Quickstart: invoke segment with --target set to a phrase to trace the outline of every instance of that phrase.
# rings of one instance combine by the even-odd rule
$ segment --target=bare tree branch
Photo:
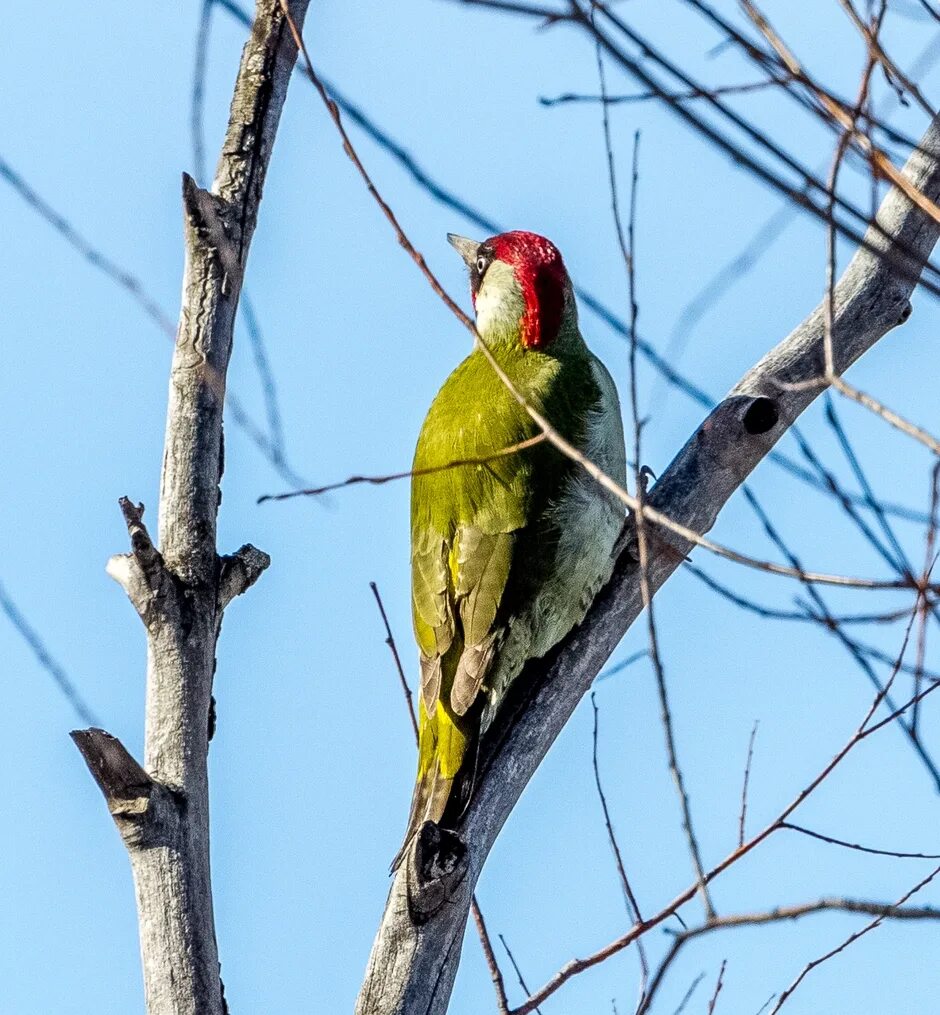
[[[679,953],[690,942],[717,931],[762,926],[775,923],[794,922],[815,914],[830,912],[839,912],[868,915],[896,921],[940,921],[940,909],[929,907],[917,907],[838,897],[824,897],[811,902],[777,907],[762,912],[727,914],[705,923],[674,934],[672,944],[655,971],[647,996],[647,1006],[636,1013],[641,1015],[648,1010]]]
[[[755,719],[749,740],[747,756],[742,783],[741,803],[738,823],[739,827],[738,846],[743,845],[746,837],[746,822],[749,785],[755,740],[759,722]]]
[[[715,988],[709,1002],[708,1009],[708,1015],[713,1015],[715,1010],[718,998],[723,985],[723,979],[727,963],[727,960],[723,960],[721,964]]]
[[[486,962],[493,982],[497,1000],[497,1010],[500,1015],[508,1015],[509,1009],[503,976],[494,952],[482,912],[475,897],[471,903],[471,913],[475,922]]]
[[[483,744],[476,793],[454,831],[426,830],[396,876],[373,948],[357,1008],[358,1015],[443,1015],[450,995],[472,892],[493,842],[526,783],[592,681],[642,607],[638,564],[628,551],[630,535],[623,539],[613,578],[596,599],[584,623],[547,657],[530,663],[516,684],[519,709],[508,707]],[[724,503],[819,392],[791,388],[791,383],[818,376],[823,362],[824,310],[820,307],[750,371],[700,426],[648,495],[651,506],[700,533],[709,530]],[[937,223],[896,189],[889,192],[878,214],[879,228],[870,232],[836,287],[832,354],[840,373],[908,315],[913,276],[922,269],[938,237]],[[933,202],[940,196],[940,123],[931,126],[904,170],[912,183]],[[656,531],[649,564],[649,585],[654,593],[677,568],[692,544],[653,524]],[[528,1011],[546,995],[543,990],[518,1011]],[[897,258],[904,256],[905,271],[897,271]]]
[[[808,963],[797,977],[781,994],[775,1006],[771,1011],[771,1015],[775,1015],[812,970],[832,958],[860,938],[878,927],[891,915],[891,911],[902,911],[903,906],[910,898],[933,880],[940,872],[940,865],[922,879],[907,892],[891,907],[885,907],[885,911],[877,914],[873,920],[858,931],[852,934],[839,945],[818,958]]]
[[[139,766],[118,741],[99,730],[78,731],[73,736],[103,793],[130,855],[135,884],[148,1015],[223,1015],[226,1010],[219,972],[210,877],[207,755],[216,646],[224,606],[255,581],[269,562],[267,556],[248,544],[230,557],[220,558],[215,546],[223,458],[222,429],[226,374],[230,358],[236,311],[265,176],[296,53],[279,0],[258,0],[256,21],[242,55],[225,142],[211,192],[203,190],[187,175],[183,180],[185,259],[182,306],[172,366],[159,511],[160,549],[156,548],[142,520],[143,507],[123,497],[121,503],[132,550],[109,561],[109,572],[121,583],[147,627],[148,649],[145,761]],[[293,19],[302,23],[308,0],[293,0]]]

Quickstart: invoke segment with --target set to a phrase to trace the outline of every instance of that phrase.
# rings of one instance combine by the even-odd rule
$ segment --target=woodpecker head
[[[477,318],[477,329],[484,338],[512,338],[528,350],[548,350],[560,335],[576,329],[576,307],[571,284],[560,253],[553,243],[544,237],[527,231],[509,231],[480,242],[449,233],[448,239],[469,267],[471,294]]]

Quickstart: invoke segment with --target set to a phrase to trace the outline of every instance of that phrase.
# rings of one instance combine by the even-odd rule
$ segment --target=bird
[[[516,229],[478,241],[450,233],[447,238],[467,265],[478,339],[470,353],[447,378],[428,411],[416,445],[411,478],[411,563],[413,624],[420,664],[418,769],[404,842],[391,867],[396,870],[424,823],[457,819],[470,799],[478,742],[495,718],[510,686],[530,659],[543,656],[583,619],[590,605],[613,571],[613,550],[626,518],[623,504],[552,444],[487,361],[479,343],[483,342],[528,404],[621,487],[626,483],[625,445],[618,393],[611,375],[582,339],[573,287],[559,249],[547,237]]]

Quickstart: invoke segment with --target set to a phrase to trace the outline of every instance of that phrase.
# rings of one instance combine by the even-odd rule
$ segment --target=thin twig
[[[912,95],[927,116],[932,117],[936,112],[923,95],[916,84],[888,55],[882,46],[878,35],[887,5],[886,0],[882,0],[880,16],[876,20],[874,25],[866,25],[858,14],[850,0],[839,0],[840,5],[862,36],[870,53],[870,59],[881,63],[889,80],[896,79],[908,93]]]
[[[413,695],[407,680],[384,606],[377,585],[373,580],[369,584],[376,601],[386,633],[385,643],[389,648],[392,655],[403,692],[416,743],[419,737],[419,730],[413,702]]]
[[[809,837],[834,845],[868,854],[898,858],[913,859],[940,859],[940,854],[934,854],[915,852],[906,852],[873,848],[823,834],[790,822],[782,822],[779,827],[797,832]]]
[[[629,917],[636,922],[642,922],[642,916],[626,872],[622,856],[612,824],[605,794],[601,783],[598,758],[599,711],[595,696],[592,691],[591,702],[593,711],[592,762],[596,789],[602,809],[609,842],[613,852]]]
[[[741,803],[739,818],[739,833],[738,846],[743,845],[745,838],[746,816],[747,812],[749,784],[755,739],[760,720],[755,720],[750,735],[742,786]]]
[[[648,650],[644,649],[633,653],[625,659],[609,667],[601,672],[596,678],[595,683],[606,680],[620,673],[640,660],[648,656]]]
[[[679,1005],[675,1010],[673,1015],[682,1015],[686,1008],[694,993],[705,977],[705,971],[698,974],[692,981],[681,1001]]]
[[[567,92],[554,97],[540,96],[538,100],[541,105],[548,107],[566,104],[585,103],[603,103],[607,105],[631,104],[660,98],[656,92],[649,90],[633,94],[607,96]],[[783,84],[784,80],[775,78],[735,85],[719,86],[711,89],[693,88],[670,94],[670,100],[677,102],[717,96],[752,93]]]
[[[713,1015],[716,1005],[718,997],[723,985],[723,978],[726,967],[727,960],[723,958],[721,965],[716,985],[708,1006],[708,1015]]]
[[[527,997],[530,992],[519,966],[503,935],[499,934],[499,939],[516,974],[520,986]],[[541,1015],[541,1009],[537,1005],[534,1009],[537,1015]]]
[[[190,120],[193,163],[193,174],[199,184],[205,186],[208,180],[208,169],[205,150],[204,111],[205,87],[207,68],[208,49],[212,11],[216,0],[203,0],[196,39],[193,80],[191,97]]]
[[[827,423],[833,431],[861,489],[864,502],[872,512],[894,552],[897,563],[906,573],[912,573],[912,566],[887,518],[887,514],[881,501],[877,498],[852,444],[838,416],[831,393],[827,392],[824,399],[824,415]]]
[[[45,201],[7,161],[0,155],[0,177],[6,181],[27,205],[43,219],[90,265],[105,275],[128,294],[151,320],[171,339],[175,339],[176,327],[138,278],[109,258],[73,226],[71,222]]]
[[[929,570],[936,557],[936,539],[940,518],[938,518],[938,505],[940,505],[940,461],[937,461],[931,471],[931,481],[929,505],[929,520],[925,540],[925,552],[924,574],[929,574]],[[917,647],[917,669],[915,674],[914,689],[915,696],[920,689],[924,676],[924,657],[926,650],[926,620],[927,602],[925,596]],[[915,706],[911,719],[911,726],[915,733],[917,732],[919,716],[919,707]]]
[[[877,916],[863,928],[852,934],[835,948],[808,963],[793,982],[782,992],[770,1015],[775,1015],[811,971],[841,952],[857,940],[879,926],[886,918],[888,914],[884,913]],[[895,904],[893,908],[898,909],[909,899],[933,880],[940,872],[939,865],[901,897]]]
[[[494,986],[497,998],[497,1010],[500,1015],[508,1015],[509,1007],[503,976],[494,952],[482,912],[474,895],[471,904],[471,912],[478,932],[485,958]]]
[[[350,486],[359,484],[382,485],[394,481],[437,473],[461,467],[479,467],[504,457],[513,455],[544,442],[547,438],[545,434],[537,435],[484,456],[463,458],[450,461],[437,466],[431,466],[389,474],[369,476],[357,475],[338,482],[319,487],[292,491],[274,495],[264,495],[257,498],[257,503],[286,500],[301,496],[311,497],[317,496]]]
[[[738,593],[732,588],[719,581],[689,560],[683,563],[683,569],[692,574],[710,589],[733,604],[766,619],[802,622],[820,623],[820,616],[805,609],[784,610],[759,603]],[[834,625],[883,624],[894,623],[908,616],[910,611],[905,607],[892,611],[872,613],[857,613],[833,616],[825,621]]]
[[[267,424],[271,459],[276,466],[283,467],[286,463],[286,443],[277,387],[267,350],[263,331],[257,316],[254,305],[247,292],[243,290],[240,302],[240,308],[245,324],[254,363],[261,386]]]
[[[91,727],[99,727],[101,724],[72,681],[61,665],[56,661],[38,633],[29,623],[0,580],[0,608],[10,621],[32,651],[43,670],[49,675],[82,724]]]
[[[886,545],[857,508],[847,496],[844,488],[840,487],[831,471],[827,469],[799,431],[794,427],[794,436],[801,452],[819,476],[830,488],[840,507],[869,544],[891,569],[900,575],[908,578],[912,577],[910,568],[904,565],[903,554],[899,555],[894,545]]]
[[[628,915],[636,923],[643,922],[638,903],[627,875],[620,848],[613,827],[605,794],[601,783],[598,754],[599,711],[593,691],[591,701],[593,712],[592,753],[592,761],[595,784],[603,815],[608,838],[614,856]],[[643,943],[638,941],[638,953],[641,969],[640,996],[644,997],[649,976],[649,966]]]
[[[636,1010],[635,1015],[647,1015],[651,1008],[660,987],[669,969],[684,943],[684,939],[680,936],[676,936],[665,955],[658,965]],[[692,983],[677,1010],[681,1011],[694,990],[705,976],[703,972]]]
[[[835,374],[826,381],[842,395],[861,405],[878,416],[891,426],[922,444],[934,454],[940,456],[940,440],[923,428],[913,423],[872,396],[848,383],[840,376]]]

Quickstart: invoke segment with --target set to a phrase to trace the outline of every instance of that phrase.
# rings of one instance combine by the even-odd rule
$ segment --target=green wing
[[[453,717],[465,716],[476,698],[495,649],[498,631],[495,625],[507,588],[520,533],[541,506],[533,473],[540,448],[527,448],[512,454],[500,453],[537,435],[535,424],[510,397],[481,356],[470,356],[448,379],[429,411],[417,447],[412,488],[412,589],[414,624],[422,662],[422,699],[429,718],[434,716],[438,700]],[[443,470],[439,467],[467,459],[473,462]]]
[[[422,429],[415,454],[411,509],[413,619],[421,666],[418,774],[405,843],[394,864],[400,862],[408,843],[425,820],[440,821],[450,801],[452,785],[478,732],[480,694],[508,623],[539,590],[541,558],[550,559],[553,537],[548,509],[570,474],[571,463],[545,441],[509,454],[505,450],[539,436],[539,429],[502,383],[479,352],[471,354],[449,377],[432,405]],[[587,362],[563,365],[558,359],[529,351],[502,364],[531,400],[572,439],[588,403],[597,397]],[[555,383],[565,369],[564,384]]]

